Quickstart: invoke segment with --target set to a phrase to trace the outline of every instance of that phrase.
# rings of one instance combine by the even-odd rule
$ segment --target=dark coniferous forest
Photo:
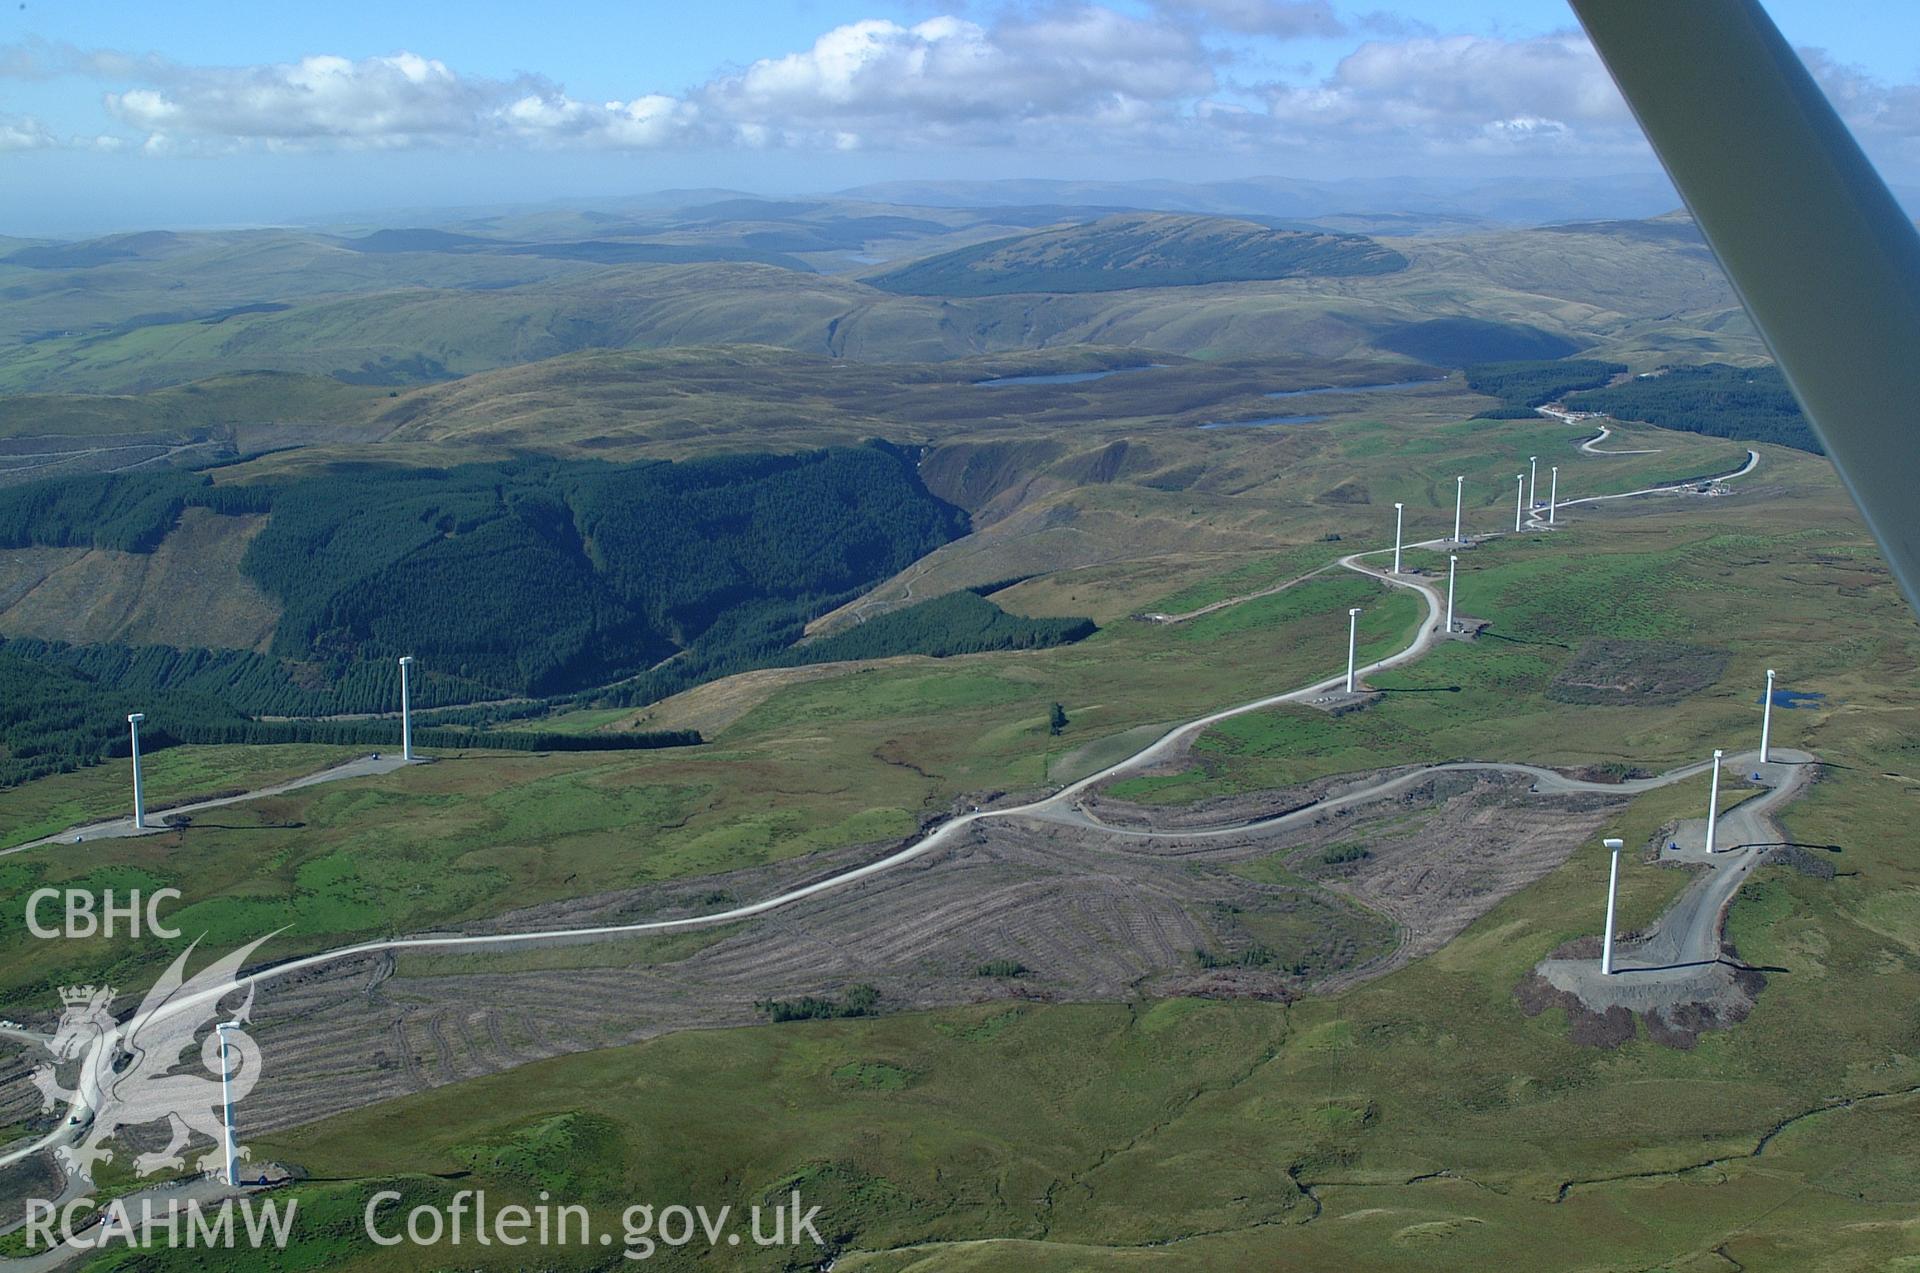
[[[1569,395],[1565,405],[1575,410],[1604,412],[1618,419],[1642,421],[1666,428],[1734,439],[1767,442],[1821,454],[1825,453],[1777,367],[1739,367],[1715,363],[1673,368],[1656,375],[1629,380],[1613,387]]]
[[[791,455],[740,455],[627,465],[535,459],[434,470],[353,462],[295,481],[217,485],[207,473],[96,476],[32,483],[0,492],[0,546],[83,546],[152,552],[188,507],[271,516],[242,559],[242,571],[282,607],[270,652],[0,639],[0,785],[124,752],[124,712],[148,711],[154,744],[301,741],[378,745],[392,740],[391,722],[259,720],[392,711],[399,701],[397,656],[416,656],[415,707],[535,700],[422,721],[422,745],[557,748],[579,743],[529,730],[479,732],[469,727],[544,711],[541,701],[643,703],[746,668],[914,653],[938,655],[1061,644],[1093,631],[1088,620],[1017,618],[972,592],[936,598],[805,645],[804,624],[968,530],[966,515],[925,490],[909,456],[884,442]],[[607,748],[687,744],[697,735],[585,735]]]
[[[1481,412],[1478,418],[1536,418],[1535,407],[1554,401],[1568,392],[1605,386],[1612,377],[1627,370],[1626,365],[1591,359],[1548,359],[1482,363],[1464,368],[1464,379],[1471,390],[1500,399],[1501,406]]]

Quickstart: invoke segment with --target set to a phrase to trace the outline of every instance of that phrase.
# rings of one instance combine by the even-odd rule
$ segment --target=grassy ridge
[[[143,780],[148,808],[155,810],[233,792],[255,789],[312,773],[364,753],[364,749],[294,745],[264,748],[200,747],[182,745],[143,755]],[[83,824],[131,813],[131,768],[129,760],[112,760],[27,783],[0,793],[6,814],[0,821],[0,848],[10,847]]]
[[[957,249],[872,276],[866,281],[882,290],[906,294],[979,297],[1020,293],[1080,293],[1305,277],[1339,277],[1390,273],[1407,268],[1406,257],[1363,236],[1270,229],[1255,223],[1222,218],[1160,214],[1126,214]]]

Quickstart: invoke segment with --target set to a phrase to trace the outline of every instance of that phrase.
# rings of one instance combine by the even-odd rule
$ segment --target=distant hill
[[[1743,360],[1765,353],[1707,249],[1669,219],[1642,233],[1617,223],[1392,240],[1407,267],[1340,277],[1390,249],[1377,240],[1236,218],[1104,214],[1067,227],[1056,209],[1024,205],[987,223],[940,210],[920,220],[866,205],[807,214],[809,219],[720,222],[704,229],[669,214],[633,240],[590,232],[580,217],[488,228],[500,250],[354,252],[338,237],[265,230],[180,237],[184,251],[95,270],[0,268],[0,392],[129,392],[258,369],[393,389],[590,350],[757,344],[850,360],[924,362],[1094,343],[1160,354],[1370,359],[1385,351],[1439,366],[1582,353],[1652,366],[1684,347],[1690,356]],[[742,260],[605,263],[583,257],[688,250],[708,256],[800,253],[807,271]],[[1244,268],[1248,257],[1272,270],[1248,269],[1255,281],[1198,287],[1225,258]],[[302,418],[267,401],[261,414],[221,413],[234,426]],[[1201,226],[1189,234],[1116,233],[1117,226]],[[1050,287],[1044,306],[1017,287]],[[1005,225],[1031,216],[1047,226]]]
[[[1407,267],[1406,257],[1363,236],[1279,229],[1237,219],[1132,212],[967,247],[918,261],[867,279],[868,284],[886,291],[912,295],[987,296],[1029,292],[1077,293],[1309,277],[1345,277],[1394,273]]]
[[[7,264],[34,269],[89,269],[120,262],[157,259],[180,252],[184,241],[180,236],[164,230],[117,235],[82,242],[45,244],[18,249],[1,258]]]
[[[1606,220],[1573,222],[1539,227],[1545,233],[1592,235],[1610,235],[1631,240],[1667,242],[1706,249],[1705,240],[1690,216],[1681,211],[1641,220]]]
[[[1665,177],[1656,172],[1614,173],[1542,183],[1461,177],[1403,175],[1321,181],[1291,177],[1259,176],[1198,183],[1165,180],[1099,181],[1037,179],[898,181],[866,185],[839,192],[842,197],[904,205],[981,208],[1026,204],[1097,205],[1234,216],[1262,215],[1318,221],[1328,216],[1360,214],[1448,214],[1515,226],[1597,217],[1630,218],[1657,215],[1675,207],[1679,200]]]
[[[1580,348],[1575,342],[1533,326],[1466,317],[1448,317],[1395,325],[1374,335],[1374,346],[1440,366],[1460,366],[1495,361],[1563,358]]]
[[[345,241],[345,245],[354,251],[366,253],[434,252],[490,249],[499,246],[496,241],[429,228],[395,228],[378,230],[363,236]]]

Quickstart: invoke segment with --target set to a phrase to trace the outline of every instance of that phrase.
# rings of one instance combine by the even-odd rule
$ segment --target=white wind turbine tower
[[[1527,492],[1527,507],[1531,509],[1537,506],[1537,456],[1529,456],[1530,465]]]
[[[1776,671],[1770,667],[1766,672],[1766,684],[1763,711],[1763,727],[1760,748],[1760,763],[1765,764],[1770,762],[1770,719],[1774,696]]]
[[[1346,692],[1353,693],[1355,689],[1357,638],[1357,618],[1362,612],[1361,608],[1356,607],[1349,610],[1350,621],[1349,652],[1346,681]]]
[[[413,761],[410,711],[410,690],[409,675],[414,659],[410,656],[403,656],[398,660],[401,674],[402,717],[403,731],[403,761]]]
[[[1611,854],[1601,972],[1605,976],[1613,975],[1612,958],[1614,934],[1618,876],[1623,840],[1616,838],[1607,838],[1602,842]]]
[[[1557,484],[1558,466],[1552,466],[1550,476],[1550,491],[1548,521],[1550,525],[1555,523],[1557,510]]]
[[[1516,474],[1516,509],[1515,532],[1519,533],[1522,529],[1522,523],[1525,494],[1525,486],[1526,478],[1524,474]]]
[[[1457,555],[1449,554],[1449,574],[1445,631],[1451,634],[1454,630],[1454,614],[1455,580],[1457,564]]]
[[[1717,825],[1717,802],[1722,758],[1724,753],[1720,748],[1713,751],[1711,788],[1706,830],[1706,852],[1710,855],[1717,851],[1716,841]]]
[[[233,1124],[233,1105],[230,1083],[233,1067],[227,1035],[228,1031],[242,1028],[242,1022],[236,1019],[216,1024],[216,1032],[220,1046],[224,1141],[226,1164],[226,1178],[228,1186],[237,1186],[237,1163],[235,1154]]]
[[[1462,519],[1464,475],[1456,476],[1456,510],[1453,539],[1456,545],[1462,543]]]
[[[1396,514],[1396,523],[1393,574],[1401,574],[1404,510],[1404,502],[1395,502],[1394,507]]]
[[[130,728],[131,751],[133,772],[133,799],[134,803],[133,826],[136,830],[145,829],[140,744],[140,726],[145,718],[143,713],[130,713],[126,718]]]

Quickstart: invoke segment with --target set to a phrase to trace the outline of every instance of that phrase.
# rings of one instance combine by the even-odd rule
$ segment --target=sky
[[[243,225],[370,215],[389,209],[450,208],[624,196],[677,187],[814,194],[877,181],[1043,177],[1201,181],[1260,175],[1312,178],[1549,179],[1653,171],[1653,159],[1566,6],[1555,0],[1432,0],[1383,8],[1314,0],[588,0],[510,6],[483,0],[334,0],[326,4],[0,0],[0,235],[76,235],[131,228]],[[1767,6],[1892,183],[1920,184],[1920,7],[1909,0],[1772,0]]]

